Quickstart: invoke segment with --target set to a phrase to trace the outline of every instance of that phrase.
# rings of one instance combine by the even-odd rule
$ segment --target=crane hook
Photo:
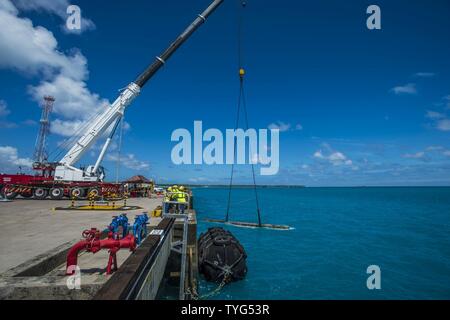
[[[244,77],[245,73],[245,69],[244,68],[240,68],[239,71],[239,75],[241,79]]]

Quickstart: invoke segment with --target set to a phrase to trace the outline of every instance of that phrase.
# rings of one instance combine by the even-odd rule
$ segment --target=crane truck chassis
[[[8,199],[13,199],[19,195],[25,198],[45,199],[49,197],[53,199],[61,199],[65,197],[80,198],[106,196],[110,193],[121,194],[123,190],[121,184],[103,182],[105,175],[101,163],[111,142],[116,129],[124,114],[125,110],[139,94],[144,85],[151,79],[173,54],[206,20],[224,0],[214,0],[167,48],[161,55],[156,57],[152,63],[132,82],[124,89],[115,101],[89,123],[89,129],[77,140],[60,161],[51,163],[47,162],[41,163],[37,162],[33,164],[33,169],[37,171],[37,175],[15,174],[0,174],[0,192]],[[75,168],[75,164],[105,132],[108,128],[112,128],[111,132],[106,140],[94,165],[90,165],[85,169]]]
[[[25,183],[20,183],[0,185],[2,189],[2,195],[7,199],[13,199],[20,195],[22,198],[31,198],[41,200],[48,198],[55,200],[66,198],[77,199],[97,198],[103,196],[121,195],[123,189],[121,184],[107,183],[100,182],[96,183],[71,182],[63,183],[57,183],[50,180],[36,181],[34,178],[28,179],[29,175],[3,175],[2,177],[3,181],[10,179],[24,179],[29,180]]]
[[[19,196],[23,198],[31,198],[39,200],[43,200],[49,198],[55,200],[66,198],[75,199],[79,199],[115,196],[123,194],[123,186],[118,183],[96,182],[66,181],[58,181],[54,180],[52,175],[47,172],[53,169],[51,168],[48,170],[42,170],[42,175],[12,174],[0,174],[0,191],[3,197],[7,199],[13,199]]]

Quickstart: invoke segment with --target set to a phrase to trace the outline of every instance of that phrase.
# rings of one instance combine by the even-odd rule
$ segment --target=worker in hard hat
[[[172,191],[171,187],[168,187],[166,191],[165,189],[163,201],[163,213],[168,213],[169,211],[170,205],[169,200],[170,202],[170,194]]]
[[[179,190],[182,194],[185,200],[184,202],[187,202],[188,200],[187,196],[186,189],[184,186],[180,186],[179,189]],[[181,198],[181,195],[180,196]]]
[[[175,186],[172,186],[171,191],[171,198],[170,196],[171,201],[177,201],[178,186],[177,185],[173,185]]]
[[[181,215],[182,213],[183,215],[186,208],[186,196],[184,192],[184,187],[182,186],[180,186],[176,194],[176,200],[179,204],[179,208]]]

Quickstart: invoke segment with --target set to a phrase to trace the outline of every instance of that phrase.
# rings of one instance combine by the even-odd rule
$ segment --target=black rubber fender
[[[224,281],[224,274],[229,272],[229,277],[225,280],[228,282],[241,280],[247,275],[247,266],[246,261],[247,255],[242,245],[231,232],[218,227],[209,228],[209,229],[200,235],[198,243],[199,271],[207,281],[220,282]]]

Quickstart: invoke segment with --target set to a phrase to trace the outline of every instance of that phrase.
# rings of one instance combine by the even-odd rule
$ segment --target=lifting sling
[[[252,155],[251,160],[252,179],[257,213],[257,223],[237,221],[230,221],[231,191],[232,193],[234,170],[234,160],[231,168],[230,181],[228,191],[227,209],[224,220],[216,219],[205,219],[209,222],[230,224],[236,226],[252,228],[263,228],[274,229],[289,230],[293,228],[283,225],[263,224],[261,220],[261,215],[258,196],[253,157]],[[244,86],[245,70],[243,67],[242,40],[242,36],[243,12],[246,5],[245,1],[240,0],[240,7],[238,21],[238,54],[239,76],[239,93],[235,126],[235,130],[237,130],[239,126],[240,115],[242,110],[244,117],[245,130],[249,130],[249,124],[246,103]],[[251,155],[258,150],[251,150],[251,146],[249,143],[249,152]],[[234,145],[234,159],[236,159],[236,154],[237,150],[236,145]]]

